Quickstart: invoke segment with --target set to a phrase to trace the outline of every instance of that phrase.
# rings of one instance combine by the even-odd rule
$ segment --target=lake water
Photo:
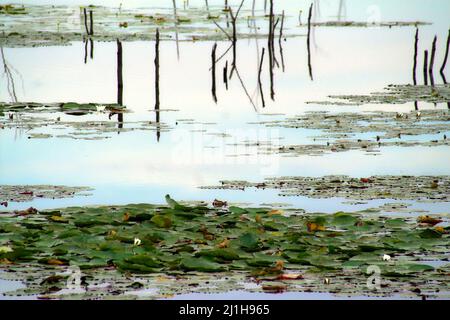
[[[234,75],[227,90],[222,81],[222,70],[226,60],[231,64],[230,55],[217,64],[217,104],[211,96],[211,57],[212,41],[162,41],[160,45],[160,121],[171,128],[167,131],[108,132],[108,140],[78,140],[66,138],[30,139],[28,130],[5,128],[0,131],[0,184],[43,184],[93,187],[92,196],[57,200],[41,199],[23,203],[10,203],[8,209],[22,209],[32,206],[42,209],[76,205],[90,205],[140,203],[163,203],[166,193],[175,199],[212,201],[216,198],[230,202],[258,205],[262,203],[286,203],[309,212],[354,211],[380,205],[386,201],[375,200],[359,205],[344,204],[345,198],[313,199],[305,197],[279,197],[277,190],[205,190],[198,187],[218,184],[222,180],[263,181],[267,177],[342,175],[361,177],[376,175],[450,175],[450,149],[446,146],[385,147],[377,157],[358,150],[314,156],[285,157],[279,154],[262,155],[255,146],[235,145],[247,141],[273,141],[288,144],[320,143],[311,137],[320,133],[316,130],[267,127],[256,122],[275,120],[312,111],[383,111],[406,112],[414,110],[414,103],[397,104],[370,104],[359,106],[335,106],[311,104],[306,102],[328,100],[328,95],[363,94],[382,91],[388,84],[412,84],[412,70],[415,27],[316,27],[312,29],[311,50],[313,81],[309,76],[305,26],[299,27],[299,10],[303,11],[301,19],[305,24],[310,1],[275,1],[275,12],[286,11],[285,33],[298,35],[281,40],[285,69],[274,67],[275,100],[271,101],[269,91],[269,71],[263,69],[262,80],[266,106],[262,107],[258,86],[259,59],[262,48],[267,46],[267,39],[240,39],[237,44],[237,66],[242,82]],[[116,42],[94,42],[94,55],[85,62],[85,44],[80,41],[67,46],[24,48],[3,48],[5,58],[14,69],[16,92],[18,101],[42,102],[115,103],[117,95],[116,68]],[[340,19],[344,21],[424,21],[432,24],[419,27],[418,83],[422,83],[423,50],[430,50],[433,37],[437,35],[436,65],[440,66],[443,59],[450,18],[450,2],[446,0],[422,1],[364,1],[315,1],[314,22]],[[156,121],[154,85],[154,41],[123,42],[123,104],[132,112],[124,114],[124,129],[129,121]],[[119,8],[121,1],[34,1],[15,1],[20,4],[103,5]],[[151,1],[132,0],[122,2],[122,8],[171,8],[172,1],[157,0]],[[52,119],[60,115],[63,121],[101,120],[117,123],[117,115],[108,120],[108,114],[77,116],[49,114]],[[413,207],[439,213],[448,208],[448,203],[423,204],[410,201]],[[0,101],[10,101],[6,77],[0,78]],[[419,103],[419,109],[447,109],[447,104]],[[33,129],[34,133],[58,133],[65,130],[51,128]],[[229,41],[218,41],[218,56],[229,47]],[[190,0],[190,7],[202,7],[205,2]],[[436,138],[449,131],[419,138],[424,140]],[[256,1],[256,10],[263,11],[263,1]],[[224,1],[209,1],[211,6],[222,6]],[[436,72],[435,83],[443,83],[440,75]],[[282,63],[277,40],[276,57]],[[363,137],[373,139],[377,134],[368,133]],[[244,8],[251,9],[251,1],[246,1]],[[255,31],[241,26],[246,33]],[[241,1],[229,1],[234,6]]]

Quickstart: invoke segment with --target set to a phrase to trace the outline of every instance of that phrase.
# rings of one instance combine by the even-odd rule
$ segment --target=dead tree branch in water
[[[427,85],[428,85],[428,77],[427,73],[428,65],[428,50],[425,50],[424,53],[424,59],[423,68],[424,84]]]

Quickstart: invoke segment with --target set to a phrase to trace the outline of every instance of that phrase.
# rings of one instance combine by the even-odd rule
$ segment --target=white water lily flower
[[[141,245],[141,240],[138,238],[134,238],[134,245],[137,246]]]
[[[391,258],[391,256],[386,254],[384,254],[382,258],[384,262],[385,261],[389,261]]]

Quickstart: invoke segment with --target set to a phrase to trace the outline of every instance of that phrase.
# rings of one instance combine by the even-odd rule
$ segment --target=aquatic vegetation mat
[[[28,139],[37,139],[60,138],[80,140],[101,140],[111,138],[112,134],[117,134],[135,131],[144,131],[167,132],[172,128],[165,123],[160,121],[129,121],[125,120],[123,115],[127,110],[123,108],[110,108],[102,106],[103,109],[97,108],[91,110],[81,109],[72,109],[69,111],[62,111],[58,108],[53,111],[45,109],[22,109],[16,113],[10,113],[0,118],[0,129],[15,129],[25,132]],[[100,115],[108,119],[105,120],[99,120],[80,118],[78,116],[85,116],[88,115]],[[77,116],[78,119],[66,117],[68,116]],[[116,116],[122,114],[122,119]]]
[[[352,105],[375,104],[402,104],[410,102],[424,102],[436,104],[439,103],[450,103],[450,84],[422,85],[390,85],[386,87],[384,92],[376,92],[366,95],[332,95],[328,96],[334,100],[330,101],[312,101],[306,103],[324,105]]]
[[[87,191],[91,191],[94,189],[87,187],[73,187],[65,186],[43,185],[0,185],[0,201],[7,206],[7,202],[28,202],[37,198],[56,199],[71,198],[77,196],[88,196],[92,195]]]
[[[85,103],[66,102],[58,103],[45,103],[23,102],[18,102],[6,103],[0,103],[0,116],[5,116],[5,112],[14,115],[14,113],[49,113],[62,112],[71,115],[83,115],[100,111],[104,111],[127,112],[126,107],[116,104]]]
[[[385,147],[409,147],[420,146],[424,147],[443,146],[449,146],[449,141],[446,136],[450,134],[450,117],[449,110],[443,109],[425,110],[401,113],[397,112],[363,112],[359,113],[351,112],[332,113],[328,112],[308,112],[302,115],[274,121],[264,121],[256,123],[271,127],[294,129],[312,129],[319,132],[311,137],[313,143],[295,144],[258,144],[259,152],[263,154],[281,154],[289,156],[308,155],[321,155],[334,152],[343,152],[351,150],[360,150],[376,156]],[[369,139],[362,134],[373,134]]]
[[[404,218],[393,219],[386,216],[362,213],[306,214],[295,209],[286,209],[290,214],[270,208],[248,208],[223,205],[208,206],[204,204],[191,205],[181,204],[166,195],[167,205],[133,204],[123,206],[71,207],[55,210],[37,210],[22,214],[2,212],[0,216],[0,278],[25,281],[27,288],[8,293],[12,295],[37,295],[43,298],[76,297],[80,298],[135,297],[143,294],[155,298],[190,292],[225,292],[231,290],[241,290],[267,292],[327,292],[350,295],[385,295],[399,294],[413,296],[420,294],[439,296],[448,293],[448,280],[449,228],[443,218],[425,216],[418,219]],[[375,290],[368,284],[368,266],[380,276],[382,286]],[[78,272],[80,293],[68,290],[68,278],[72,271]]]
[[[201,189],[221,189],[244,190],[247,188],[268,189],[275,189],[280,190],[280,196],[304,196],[312,198],[326,198],[339,197],[357,200],[390,199],[411,200],[431,202],[450,201],[450,176],[374,176],[361,178],[357,178],[341,175],[331,175],[320,177],[305,177],[295,176],[267,178],[262,182],[234,181],[221,181],[221,184],[216,186],[202,186]]]
[[[228,40],[227,35],[220,31],[214,22],[221,24],[224,29],[231,35],[231,18],[228,10],[224,10],[224,7],[196,8],[177,8],[175,15],[173,8],[147,8],[127,9],[119,7],[88,6],[84,8],[75,6],[38,6],[28,5],[22,6],[14,5],[8,10],[0,13],[0,22],[4,32],[0,37],[0,45],[8,47],[47,46],[52,45],[68,45],[72,41],[82,41],[85,37],[98,41],[117,41],[155,40],[155,30],[159,28],[162,40],[192,41],[209,40]],[[269,20],[261,11],[253,16],[251,10],[242,9],[237,23],[238,31],[238,38],[253,38],[266,35],[256,35],[249,25],[249,19],[264,23]],[[20,15],[14,14],[13,11],[21,11]],[[295,36],[291,31],[286,37]],[[92,26],[91,23],[91,15],[92,11]]]

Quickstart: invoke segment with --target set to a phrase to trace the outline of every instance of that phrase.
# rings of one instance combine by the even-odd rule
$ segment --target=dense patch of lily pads
[[[212,284],[210,291],[225,291],[243,288],[242,281],[257,284],[253,289],[269,292],[292,291],[320,291],[354,295],[375,294],[391,295],[398,292],[415,295],[417,291],[436,295],[438,290],[447,291],[448,282],[449,226],[440,226],[441,219],[426,216],[415,219],[368,215],[363,213],[307,214],[292,208],[288,214],[281,210],[269,208],[247,208],[228,205],[217,199],[212,207],[205,204],[192,205],[180,204],[166,195],[167,205],[133,204],[123,206],[71,207],[55,210],[38,210],[27,212],[2,212],[0,216],[0,271],[0,277],[8,279],[24,279],[28,287],[21,294],[36,294],[58,298],[62,296],[67,285],[67,269],[73,267],[80,268],[85,287],[91,286],[91,291],[81,297],[90,297],[101,294],[109,296],[153,288],[158,288],[158,293],[171,294],[198,291],[195,287],[209,278]],[[366,286],[368,266],[378,266],[385,285],[381,291],[374,292]],[[95,287],[103,280],[108,282],[107,288]],[[425,261],[441,261],[441,265],[435,267]]]
[[[320,177],[303,177],[299,176],[285,177],[278,177],[268,178],[262,182],[234,181],[221,181],[221,184],[217,186],[203,186],[202,189],[221,189],[244,190],[247,188],[268,189],[275,189],[280,190],[280,195],[285,196],[306,196],[312,198],[326,198],[339,197],[357,200],[388,199],[414,200],[421,201],[444,202],[450,201],[450,176],[374,176],[362,178],[357,178],[341,175],[331,175]]]

